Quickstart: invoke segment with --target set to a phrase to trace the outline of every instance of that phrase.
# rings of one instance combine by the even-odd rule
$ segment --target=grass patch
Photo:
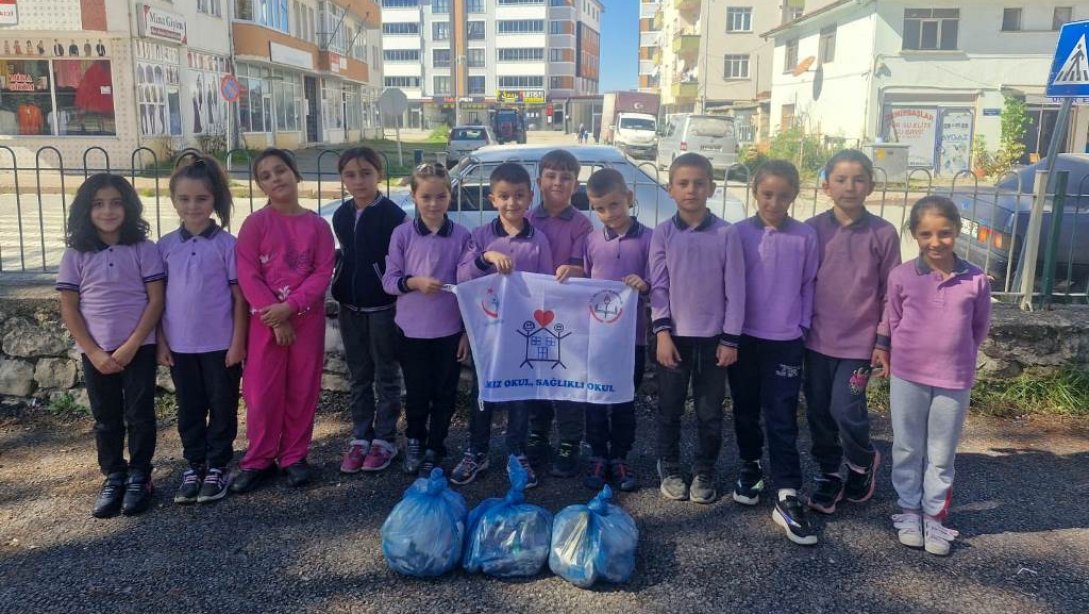
[[[56,397],[45,406],[45,412],[51,416],[66,419],[70,419],[86,417],[91,415],[90,409],[78,403],[75,396],[67,392]]]

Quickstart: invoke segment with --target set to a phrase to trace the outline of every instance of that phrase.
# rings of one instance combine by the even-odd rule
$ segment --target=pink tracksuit
[[[320,389],[320,381],[324,357],[325,312],[324,298],[331,279],[334,261],[333,237],[328,223],[310,211],[297,215],[284,215],[267,206],[246,219],[239,232],[236,250],[238,279],[242,292],[251,308],[247,357],[244,369],[242,391],[246,402],[248,449],[240,464],[243,469],[265,469],[277,461],[282,468],[307,458]],[[290,321],[296,336],[294,343],[285,347],[277,345],[273,330],[261,322],[259,312],[263,307],[286,301],[296,310]]]

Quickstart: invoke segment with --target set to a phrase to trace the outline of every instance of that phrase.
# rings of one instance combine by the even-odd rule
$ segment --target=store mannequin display
[[[101,39],[100,38],[95,47],[96,54],[100,57],[104,57],[106,54],[106,48]]]
[[[70,44],[68,48],[68,52],[69,56],[74,57],[79,57],[79,48],[73,39]]]
[[[55,56],[59,57],[63,57],[65,54],[65,50],[64,45],[59,42],[59,39],[55,39],[53,49]]]

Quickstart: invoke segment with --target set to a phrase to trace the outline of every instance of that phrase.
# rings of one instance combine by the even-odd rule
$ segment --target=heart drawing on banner
[[[554,319],[555,315],[552,310],[542,311],[544,310],[534,310],[533,316],[537,323],[542,327],[547,327]]]

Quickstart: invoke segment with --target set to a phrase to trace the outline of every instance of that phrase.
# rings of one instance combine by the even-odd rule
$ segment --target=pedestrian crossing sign
[[[1089,21],[1080,21],[1065,24],[1060,31],[1056,51],[1049,76],[1046,93],[1049,97],[1072,98],[1089,98],[1089,49],[1087,49],[1087,38],[1089,38]]]

